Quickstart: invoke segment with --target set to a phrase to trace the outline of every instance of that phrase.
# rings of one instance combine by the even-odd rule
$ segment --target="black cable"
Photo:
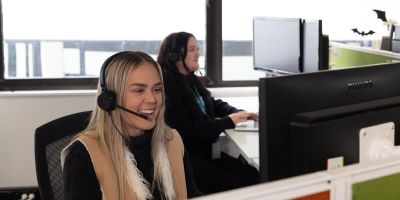
[[[111,112],[107,112],[114,127],[120,135],[124,141],[125,145],[129,146],[129,142],[130,143],[128,139],[121,133],[123,132],[119,130],[116,125],[111,115]]]

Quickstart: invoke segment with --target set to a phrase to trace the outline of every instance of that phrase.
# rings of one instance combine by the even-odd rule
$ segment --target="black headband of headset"
[[[131,51],[124,51],[116,53],[105,60],[101,68],[100,73],[99,79],[102,90],[107,90],[106,83],[106,70],[108,66],[114,58],[120,55],[130,52]]]

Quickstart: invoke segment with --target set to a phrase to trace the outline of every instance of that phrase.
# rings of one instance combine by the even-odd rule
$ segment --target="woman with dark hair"
[[[199,79],[194,73],[199,69],[199,47],[196,38],[192,34],[185,32],[179,32],[168,35],[162,42],[157,60],[161,67],[163,72],[166,97],[166,121],[172,127],[178,130],[190,155],[190,159],[195,179],[200,191],[206,194],[227,190],[258,183],[258,171],[244,161],[232,157],[224,153],[217,159],[212,159],[212,144],[218,140],[220,134],[226,129],[234,128],[237,123],[257,118],[258,114],[244,111],[231,106],[227,103],[221,100],[215,100]]]

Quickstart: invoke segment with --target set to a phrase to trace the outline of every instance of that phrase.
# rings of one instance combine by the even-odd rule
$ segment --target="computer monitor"
[[[254,69],[259,70],[265,70],[273,74],[293,74],[305,72],[313,72],[329,68],[329,37],[322,34],[322,20],[315,20],[295,18],[258,17],[253,18],[253,59]]]
[[[321,53],[319,58],[319,62],[320,66],[319,65],[319,70],[327,70],[330,68],[329,63],[329,48],[330,50],[329,36],[324,34],[322,34],[322,39],[320,45],[320,52],[318,53]]]
[[[316,20],[304,19],[302,22],[302,30],[303,36],[302,42],[303,42],[301,55],[303,56],[302,72],[308,73],[309,72],[316,72],[316,71],[329,69],[329,37],[322,34],[322,20]]]
[[[301,72],[301,18],[290,18],[268,17],[253,17],[253,59],[254,69],[261,70],[265,70],[274,73],[292,74]]]
[[[398,53],[400,53],[400,25],[393,25],[392,30],[393,31],[395,31],[392,34],[392,42],[391,40],[392,44],[392,51]]]
[[[388,63],[347,69],[323,71],[259,79],[259,116],[260,166],[261,181],[265,182],[326,169],[326,163],[329,158],[343,157],[345,165],[359,162],[359,132],[361,128],[390,121],[395,123],[396,128],[400,126],[400,88],[400,63]],[[399,143],[399,129],[395,128],[395,144]]]

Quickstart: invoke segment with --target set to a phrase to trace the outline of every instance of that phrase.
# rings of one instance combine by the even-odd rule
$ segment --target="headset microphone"
[[[134,115],[146,120],[149,120],[149,117],[142,114],[138,112],[133,111],[121,106],[117,105],[116,106],[116,107],[122,110]]]

